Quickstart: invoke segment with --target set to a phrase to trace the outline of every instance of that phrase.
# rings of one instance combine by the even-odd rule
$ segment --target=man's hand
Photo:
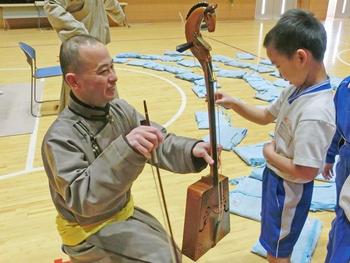
[[[322,173],[323,177],[327,180],[329,180],[334,176],[333,171],[333,165],[335,164],[331,163],[326,163]]]
[[[214,162],[215,161],[211,158],[210,153],[211,148],[209,143],[207,142],[200,142],[196,144],[192,151],[193,156],[197,157],[198,158],[202,158],[210,165],[212,165]],[[218,162],[220,162],[220,155],[222,150],[222,146],[218,146]]]
[[[139,126],[131,131],[126,137],[127,140],[131,147],[138,152],[147,158],[151,158],[151,152],[159,146],[159,144],[163,142],[163,136],[161,132],[156,128],[151,126]]]

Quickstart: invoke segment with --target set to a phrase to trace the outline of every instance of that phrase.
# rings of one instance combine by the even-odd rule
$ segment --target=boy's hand
[[[263,148],[263,155],[265,158],[267,162],[271,159],[271,157],[275,152],[275,141],[273,140],[270,142],[265,144]]]
[[[238,101],[238,100],[226,94],[219,91],[218,91],[214,93],[215,103],[225,108],[226,109],[232,109],[233,105],[237,103]]]
[[[335,164],[331,163],[326,163],[324,169],[322,173],[322,176],[327,180],[329,180],[334,176],[333,171],[333,165]]]

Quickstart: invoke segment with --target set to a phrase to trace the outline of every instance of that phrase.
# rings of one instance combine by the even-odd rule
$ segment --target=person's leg
[[[63,245],[62,248],[63,252],[67,254],[69,257],[72,263],[109,263],[118,262],[131,263],[132,261],[126,262],[128,261],[121,261],[124,259],[122,259],[117,255],[115,255],[99,248],[94,245],[88,243],[88,242],[85,241],[80,244],[76,246],[67,246]]]
[[[339,211],[335,219],[332,223],[332,228],[329,234],[329,241],[327,247],[327,255],[325,261],[327,263],[350,263],[350,223],[344,213]]]
[[[278,258],[271,256],[273,255],[268,254],[267,257],[268,262],[271,263],[288,263],[292,262],[290,261],[290,257],[284,258]]]
[[[313,182],[305,184],[298,184],[286,181],[281,178],[268,168],[266,168],[263,175],[262,213],[261,214],[261,232],[259,240],[261,244],[270,256],[268,257],[275,262],[280,262],[275,260],[281,260],[281,262],[289,262],[289,258],[292,254],[293,248],[301,232],[307,217],[311,202],[313,186]]]
[[[87,242],[116,255],[118,255],[124,259],[116,262],[129,262],[125,259],[131,259],[142,262],[163,263],[171,263],[176,262],[174,256],[174,250],[170,238],[160,223],[151,215],[142,209],[136,208],[135,209],[134,215],[127,220],[122,222],[113,223],[108,225],[92,236],[87,239]],[[176,251],[179,262],[181,262],[181,253],[176,246]]]
[[[335,211],[336,216],[332,223],[332,227],[329,233],[329,238],[327,246],[327,255],[324,263],[350,263],[350,223],[343,209],[339,205],[339,196],[343,186],[346,180],[350,173],[350,151],[347,147],[342,147],[340,153],[340,157],[336,167],[336,174],[337,198],[337,202],[336,206]]]
[[[173,248],[169,243],[170,241],[169,237],[159,222],[152,216],[148,213],[136,207],[135,212],[133,216],[126,221],[113,223],[105,227],[95,234],[91,236],[83,242],[75,246],[62,246],[63,250],[70,258],[73,263],[86,263],[90,262],[105,263],[113,262],[124,263],[147,262],[152,263],[172,263],[176,262],[174,257]],[[178,262],[181,262],[181,251],[176,247],[177,250]]]

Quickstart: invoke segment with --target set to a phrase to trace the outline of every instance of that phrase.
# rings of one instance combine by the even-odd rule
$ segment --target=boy
[[[260,242],[267,251],[269,262],[290,262],[290,256],[306,220],[311,201],[313,186],[313,180],[323,166],[327,150],[335,131],[335,114],[332,91],[323,62],[327,39],[325,30],[321,23],[311,14],[303,10],[293,9],[283,14],[279,21],[265,36],[264,43],[268,57],[279,70],[281,75],[293,85],[285,89],[277,100],[265,109],[254,107],[220,92],[216,92],[216,103],[225,107],[230,108],[245,118],[253,122],[264,125],[276,121],[275,140],[265,145],[263,151],[267,164],[263,176],[263,186]]]
[[[336,166],[336,178],[335,178],[337,193],[337,202],[335,210],[336,217],[333,221],[331,230],[329,234],[329,240],[327,248],[328,251],[325,263],[346,263],[350,262],[350,194],[350,116],[350,77],[348,77],[343,80],[338,88],[334,99],[336,111],[336,120],[337,130],[327,153],[326,164],[323,175],[327,178],[333,177],[332,176],[333,165],[335,161],[335,156],[339,154],[339,160]]]

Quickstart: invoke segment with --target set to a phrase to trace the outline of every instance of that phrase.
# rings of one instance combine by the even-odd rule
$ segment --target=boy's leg
[[[350,150],[345,147],[342,147],[340,153],[340,157],[336,167],[336,174],[337,196],[337,204],[335,209],[336,217],[333,221],[331,230],[329,234],[329,238],[327,248],[327,256],[325,262],[328,263],[350,263],[350,222],[343,210],[339,205],[339,196],[344,183],[348,177],[350,172]]]
[[[284,260],[288,260],[292,253],[295,244],[301,232],[307,217],[311,202],[313,186],[313,182],[302,184],[292,183],[284,180],[268,168],[265,168],[263,175],[262,207],[261,218],[261,227],[260,242],[270,256],[271,260],[274,258]],[[289,262],[287,261],[275,261],[278,262]]]
[[[278,258],[274,257],[269,254],[268,253],[267,258],[269,263],[288,263],[292,262],[290,261],[290,257],[286,258]]]
[[[339,212],[336,217],[332,223],[332,228],[329,234],[329,241],[327,247],[327,255],[325,263],[350,263],[350,223],[346,216],[345,217],[344,211],[337,211]]]

